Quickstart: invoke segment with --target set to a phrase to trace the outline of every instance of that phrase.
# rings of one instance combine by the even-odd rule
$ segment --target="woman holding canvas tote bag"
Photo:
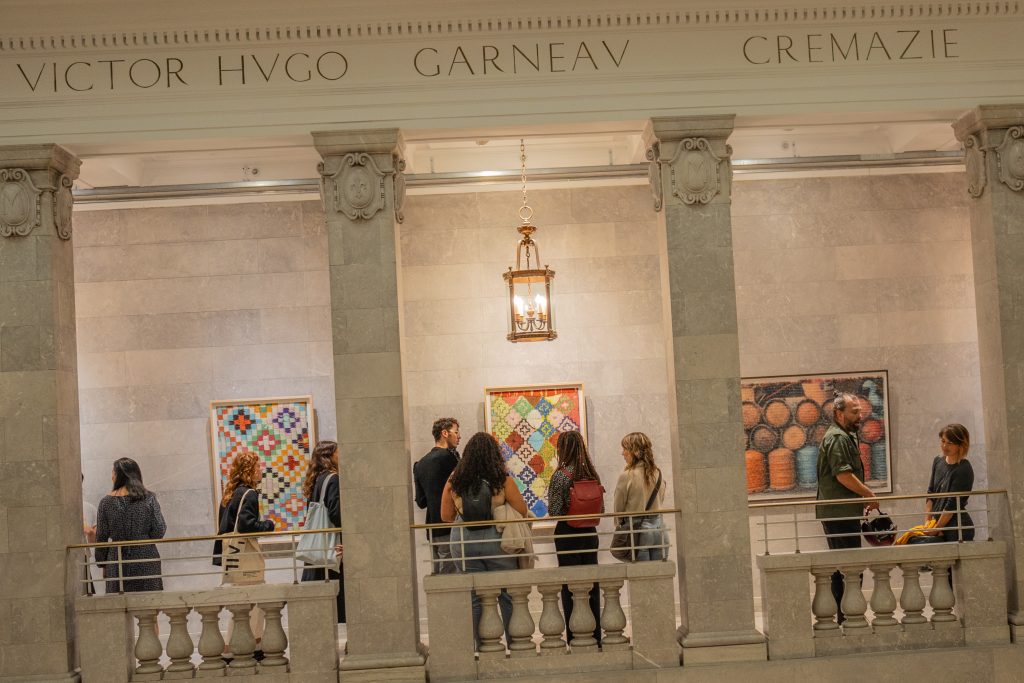
[[[316,445],[311,456],[303,488],[307,501],[307,510],[314,503],[322,504],[327,512],[327,517],[332,527],[340,527],[341,523],[338,469],[338,444],[333,441],[320,441]],[[346,623],[342,546],[340,544],[334,549],[338,559],[338,570],[327,568],[327,579],[339,582],[337,598],[337,623]],[[302,574],[302,581],[325,581],[324,569],[307,565]]]
[[[218,534],[229,534],[234,532],[242,534],[272,532],[276,529],[273,521],[261,519],[257,487],[262,479],[263,465],[261,458],[250,451],[243,451],[236,456],[231,464],[229,479],[222,499]],[[263,582],[263,571],[264,561],[255,538],[229,539],[215,543],[215,564],[220,558],[224,571],[222,584],[227,585],[243,585]],[[262,652],[259,647],[265,626],[264,612],[255,605],[250,613],[250,625],[257,644],[254,656],[260,660]],[[230,642],[231,632],[229,625],[227,642]]]

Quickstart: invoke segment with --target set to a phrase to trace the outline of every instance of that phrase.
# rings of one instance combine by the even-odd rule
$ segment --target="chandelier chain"
[[[527,207],[527,187],[526,164],[526,159],[524,139],[520,138],[520,143],[521,178],[522,184],[523,206]]]

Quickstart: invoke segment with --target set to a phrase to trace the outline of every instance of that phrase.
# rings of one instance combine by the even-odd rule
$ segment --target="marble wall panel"
[[[313,394],[321,438],[336,437],[326,238],[319,202],[284,202],[76,212],[75,240],[77,319],[85,499],[96,502],[109,488],[111,462],[118,457],[133,457],[139,461],[147,485],[156,491],[168,523],[168,535],[208,533],[214,524],[207,418],[209,402],[214,399]]]

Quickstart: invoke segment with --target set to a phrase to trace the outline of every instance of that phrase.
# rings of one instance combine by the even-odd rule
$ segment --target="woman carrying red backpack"
[[[558,466],[549,483],[548,496],[548,511],[551,516],[604,513],[604,490],[580,432],[570,431],[559,434],[556,445]],[[592,519],[562,520],[557,522],[554,534],[558,566],[598,565],[597,549],[599,544],[596,529],[599,518]],[[597,625],[592,636],[599,646],[601,641],[599,585],[595,582],[589,596],[589,603]],[[573,605],[568,585],[563,584],[561,593],[566,629],[567,642],[572,643],[573,634],[569,626]]]

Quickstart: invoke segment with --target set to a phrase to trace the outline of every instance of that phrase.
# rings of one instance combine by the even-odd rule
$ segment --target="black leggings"
[[[573,551],[588,550],[593,552],[580,552],[556,555],[559,567],[567,566],[598,565],[598,537],[594,535],[571,537],[570,534],[594,534],[596,527],[575,528],[570,526],[564,521],[559,521],[556,526],[554,542],[557,551]],[[600,612],[600,591],[598,583],[594,583],[589,595],[589,606],[594,615],[596,625],[593,636],[600,645],[601,639]],[[572,596],[567,585],[563,584],[561,591],[561,596],[566,626],[566,639],[570,644],[573,637],[569,624],[573,608]]]

